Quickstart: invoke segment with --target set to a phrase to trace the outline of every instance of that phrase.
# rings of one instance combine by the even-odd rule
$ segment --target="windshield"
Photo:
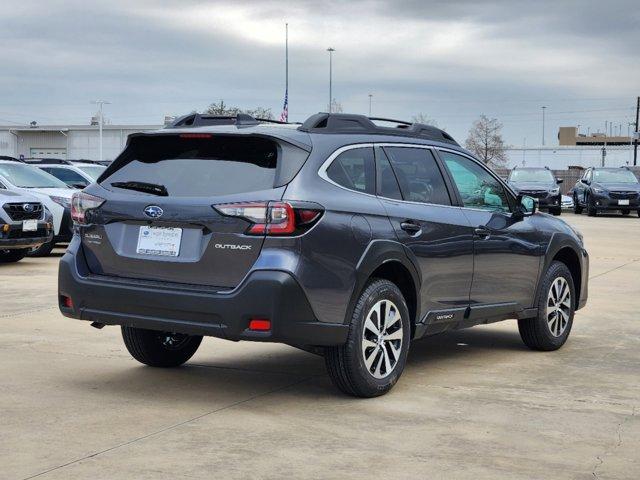
[[[551,171],[545,169],[535,170],[521,170],[517,169],[512,171],[508,181],[515,182],[549,183],[554,182],[555,184],[555,180],[551,172]]]
[[[594,181],[602,183],[638,183],[638,179],[636,177],[631,171],[624,169],[620,169],[618,170],[594,170]]]
[[[76,167],[78,168],[89,176],[94,180],[96,180],[102,173],[107,168],[104,166],[97,165],[95,166],[80,166]]]
[[[7,179],[7,181],[17,187],[24,188],[68,188],[66,184],[49,174],[35,167],[17,163],[15,164],[0,164],[0,174]]]

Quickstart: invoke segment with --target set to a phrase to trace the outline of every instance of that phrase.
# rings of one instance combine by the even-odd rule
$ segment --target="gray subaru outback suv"
[[[424,125],[352,115],[320,113],[299,125],[280,125],[241,115],[230,117],[185,116],[161,131],[131,135],[125,149],[94,184],[75,194],[71,205],[76,234],[59,265],[59,307],[65,316],[92,322],[92,326],[120,325],[126,347],[137,361],[160,368],[182,365],[195,353],[204,335],[235,341],[279,342],[324,355],[330,378],[341,391],[366,398],[390,391],[404,369],[412,339],[505,319],[517,319],[523,343],[536,350],[556,350],[566,342],[575,314],[587,301],[588,256],[580,234],[561,220],[537,211],[535,199],[513,193],[509,186],[442,130]]]

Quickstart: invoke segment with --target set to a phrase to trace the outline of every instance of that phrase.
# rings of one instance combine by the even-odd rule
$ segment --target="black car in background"
[[[548,210],[552,215],[561,215],[562,204],[561,193],[559,186],[564,180],[556,178],[548,167],[540,168],[521,168],[515,167],[511,172],[507,180],[511,187],[518,193],[538,199],[540,209]]]
[[[125,149],[94,184],[74,194],[71,211],[76,225],[74,238],[61,260],[59,272],[59,308],[65,316],[104,325],[121,325],[125,346],[136,360],[154,367],[175,367],[189,360],[205,335],[236,341],[280,342],[323,355],[330,377],[339,389],[354,396],[371,397],[388,392],[401,376],[412,339],[511,318],[517,320],[522,339],[532,350],[557,350],[567,341],[576,310],[587,302],[588,256],[579,233],[560,219],[537,213],[534,199],[515,193],[497,176],[445,132],[426,125],[395,121],[393,127],[381,126],[363,115],[315,114],[300,126],[266,124],[241,113],[219,124],[220,118],[193,114],[162,130],[131,135]]]
[[[594,216],[601,211],[619,211],[624,215],[628,215],[632,210],[636,210],[640,218],[640,182],[634,173],[627,166],[617,168],[588,168],[573,188],[574,210],[576,214],[580,214],[585,208],[589,216]]]

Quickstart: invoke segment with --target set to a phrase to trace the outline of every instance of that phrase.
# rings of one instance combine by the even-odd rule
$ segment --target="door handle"
[[[489,238],[491,234],[491,231],[484,227],[481,226],[474,229],[474,234],[479,237],[485,239]]]
[[[421,226],[414,221],[412,220],[406,220],[400,224],[401,229],[410,234],[410,235],[414,235],[418,233],[421,229]]]

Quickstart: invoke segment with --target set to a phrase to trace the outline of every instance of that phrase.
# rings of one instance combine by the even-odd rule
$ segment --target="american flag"
[[[279,120],[282,122],[288,122],[288,91],[285,92],[284,104],[282,112]]]

